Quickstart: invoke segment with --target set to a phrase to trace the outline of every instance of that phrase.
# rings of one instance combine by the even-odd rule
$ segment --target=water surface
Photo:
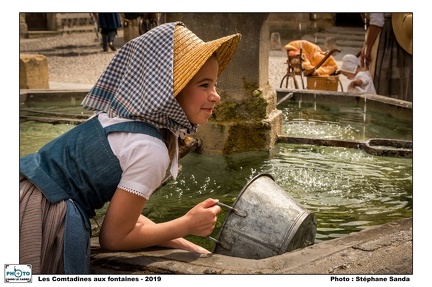
[[[270,173],[279,185],[304,207],[316,214],[318,226],[316,242],[332,239],[373,226],[379,225],[405,218],[412,217],[412,189],[413,184],[412,159],[374,156],[357,149],[279,143],[271,152],[250,152],[235,154],[231,156],[191,154],[180,160],[183,169],[176,181],[172,181],[157,191],[151,198],[142,213],[157,222],[167,221],[183,215],[193,206],[209,197],[216,198],[226,204],[232,205],[247,182],[260,173]],[[285,135],[331,139],[362,140],[379,137],[412,140],[412,121],[370,109],[365,112],[364,106],[324,105],[317,103],[287,102],[280,106],[284,116],[283,127]],[[61,124],[55,125],[30,121],[20,121],[20,156],[37,151],[45,143],[71,129],[72,125]],[[80,113],[83,109],[74,105],[70,107],[57,107],[47,104],[46,109],[67,112]],[[189,239],[211,250],[213,243],[207,239],[188,235]],[[213,236],[217,235],[226,215],[225,209],[220,215]],[[100,217],[104,215],[105,208],[97,211]]]

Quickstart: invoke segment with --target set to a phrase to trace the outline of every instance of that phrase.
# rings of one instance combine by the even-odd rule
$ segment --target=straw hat
[[[238,33],[208,42],[203,41],[181,23],[180,23],[175,27],[174,38],[174,96],[177,96],[178,94],[194,76],[199,70],[214,53],[216,53],[219,66],[218,76],[224,70],[235,52],[240,40],[241,34]]]
[[[413,32],[412,13],[392,13],[392,25],[395,36],[400,46],[407,52],[412,55],[413,43],[412,38],[413,40]]]
[[[355,56],[350,54],[346,54],[343,58],[342,60],[343,62],[340,70],[344,72],[349,73],[355,74],[358,66],[359,66],[359,59]]]

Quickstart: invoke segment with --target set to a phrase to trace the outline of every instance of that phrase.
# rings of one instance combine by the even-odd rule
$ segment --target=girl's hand
[[[184,216],[185,221],[186,219],[188,229],[190,234],[198,236],[207,236],[211,234],[215,226],[217,220],[217,216],[222,208],[215,204],[219,201],[214,199],[210,198],[198,204],[187,212]]]
[[[353,89],[358,86],[361,86],[362,85],[362,81],[358,79],[356,80],[351,81],[349,85],[348,84],[348,88],[353,88]]]

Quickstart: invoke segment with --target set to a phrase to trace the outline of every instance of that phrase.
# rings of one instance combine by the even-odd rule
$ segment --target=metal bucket
[[[316,228],[316,216],[302,207],[284,190],[276,184],[272,176],[268,174],[260,174],[254,178],[243,188],[228,214],[220,230],[213,252],[218,254],[251,259],[260,259],[282,254],[300,248],[311,245],[315,242]]]

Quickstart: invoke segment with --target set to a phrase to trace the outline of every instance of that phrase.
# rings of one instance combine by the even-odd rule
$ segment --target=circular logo
[[[14,270],[15,272],[15,277],[21,277],[22,275],[22,271],[20,269],[16,269]]]

